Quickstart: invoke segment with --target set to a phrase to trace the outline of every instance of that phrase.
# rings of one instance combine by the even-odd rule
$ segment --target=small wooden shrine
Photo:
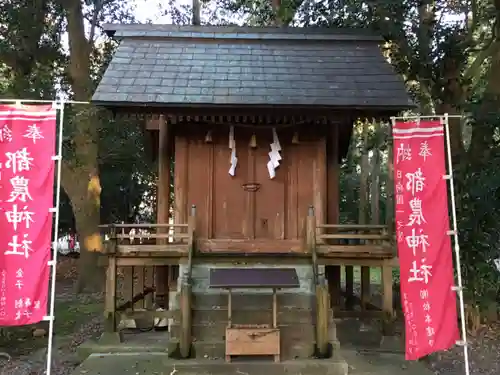
[[[338,345],[333,318],[353,314],[340,308],[342,294],[352,295],[352,266],[381,267],[384,291],[383,305],[377,312],[363,308],[363,313],[392,316],[392,267],[397,265],[390,227],[383,225],[344,225],[339,222],[339,166],[348,149],[353,121],[359,118],[385,118],[411,106],[403,83],[383,57],[380,48],[381,39],[356,30],[286,28],[184,27],[157,25],[109,25],[104,29],[120,43],[93,97],[93,102],[117,113],[147,114],[146,129],[152,136],[158,162],[157,223],[102,225],[109,239],[107,249],[108,280],[106,306],[109,333],[116,333],[121,319],[169,321],[172,348],[179,358],[213,356],[228,360],[237,355],[271,355],[275,360],[329,356]],[[128,303],[117,303],[116,268],[123,268]],[[341,266],[346,266],[346,293],[341,292]]]

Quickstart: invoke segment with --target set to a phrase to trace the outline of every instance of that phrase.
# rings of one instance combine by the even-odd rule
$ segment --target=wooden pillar
[[[353,266],[349,265],[345,265],[345,292],[346,290],[345,297],[346,295],[345,301],[345,305],[347,310],[352,310],[354,306],[354,271]]]
[[[341,265],[330,265],[332,266],[327,266],[325,271],[328,282],[328,287],[330,296],[331,308],[335,310],[336,309],[340,310],[341,300]]]
[[[328,330],[329,332],[328,324],[329,318],[328,320],[329,306],[330,302],[329,301],[328,291],[326,285],[316,285],[316,314],[317,312],[316,329],[317,355],[321,358],[326,358],[328,354]]]
[[[162,114],[159,119],[159,138],[158,161],[157,205],[157,224],[165,224],[169,222],[171,173],[170,169],[171,165],[171,153],[169,128],[164,116]],[[158,306],[165,309],[169,309],[169,266],[157,266],[155,270],[156,301]],[[157,239],[157,244],[167,245],[168,239]],[[168,233],[168,228],[157,229],[159,233]]]
[[[108,264],[106,272],[105,299],[105,331],[101,337],[101,342],[112,343],[120,342],[121,338],[119,333],[117,330],[117,314],[116,310],[117,296],[117,273],[116,250],[116,233],[113,227],[110,232],[110,239],[111,245],[107,247],[109,248],[108,260]]]
[[[363,125],[363,133],[362,135],[363,139],[361,161],[360,191],[359,206],[359,211],[358,222],[363,225],[367,223],[368,195],[369,166],[368,145],[368,139],[369,123],[366,119]],[[370,266],[361,266],[361,306],[362,310],[366,310],[366,306],[370,299]]]
[[[194,204],[191,209],[191,213],[188,220],[188,232],[189,236],[188,243],[188,260],[185,279],[183,281],[181,288],[181,293],[180,297],[181,303],[181,323],[180,352],[182,358],[187,358],[191,355],[192,333],[192,282],[191,278],[192,274],[192,263],[195,249],[196,217],[196,207]]]
[[[385,190],[386,188],[386,222],[390,243],[395,243],[395,227],[394,216],[395,212],[394,201],[394,176],[393,153],[392,124],[389,124],[387,131],[388,133],[387,141],[388,153],[388,170]],[[394,327],[393,290],[392,265],[384,264],[382,267],[382,278],[383,300],[383,304],[382,308],[385,314],[384,327],[384,335],[389,335],[393,333]]]
[[[361,310],[366,311],[371,299],[371,295],[370,284],[371,280],[370,273],[370,267],[365,266],[361,267]]]
[[[144,267],[144,288],[154,288],[154,267],[153,267],[147,266],[149,267]],[[154,302],[153,299],[153,293],[149,293],[145,298],[144,303],[144,307],[150,311],[153,307]]]
[[[327,150],[326,154],[327,160],[327,224],[338,224],[339,220],[339,160],[338,135],[339,131],[338,126],[332,126],[330,129],[329,137],[327,141]],[[327,278],[331,307],[333,309],[340,306],[341,300],[341,265],[329,265],[325,267],[325,273]]]
[[[106,294],[105,299],[106,321],[105,328],[107,332],[116,332],[117,325],[116,318],[116,289],[117,283],[116,276],[116,257],[112,255],[108,257],[108,265],[106,275]]]
[[[380,122],[374,121],[374,125],[375,139],[372,158],[371,161],[371,175],[370,196],[371,218],[371,224],[375,225],[379,225],[380,209],[380,151],[381,141],[383,138],[381,132]],[[366,267],[366,269],[361,271],[361,302],[362,310],[366,310],[368,305],[371,301],[370,280],[370,268]]]
[[[383,265],[381,270],[382,276],[383,298],[382,308],[384,313],[384,325],[383,330],[384,335],[392,335],[394,330],[394,325],[393,327],[394,320],[393,297],[393,290],[392,265],[387,263]]]
[[[188,283],[184,283],[181,287],[180,299],[181,321],[181,335],[179,345],[181,358],[187,358],[190,356],[192,339],[191,336],[192,329],[191,312],[192,295],[191,290],[191,285]]]
[[[394,205],[394,176],[393,153],[393,143],[391,127],[389,124],[387,145],[388,149],[388,162],[387,169],[388,169],[386,182],[385,186],[386,194],[386,222],[389,238],[392,240],[394,236],[395,229],[394,222],[394,216],[395,212]]]
[[[314,210],[314,206],[309,206],[306,224],[306,239],[307,249],[312,258],[313,277],[313,281],[314,287],[318,284],[318,269],[316,247],[316,219]]]
[[[144,283],[145,267],[143,266],[136,266],[138,267],[134,267],[134,275],[133,286],[132,284],[133,291],[132,295],[134,296],[144,292]],[[135,308],[139,309],[144,308],[144,303],[145,301],[141,299],[135,303],[134,304],[134,308]]]

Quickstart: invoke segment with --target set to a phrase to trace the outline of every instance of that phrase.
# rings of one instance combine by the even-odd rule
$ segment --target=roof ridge
[[[119,39],[132,37],[137,38],[143,37],[150,38],[202,38],[217,39],[282,40],[296,40],[341,41],[375,41],[379,42],[383,40],[381,36],[377,35],[367,28],[335,28],[313,27],[251,27],[229,26],[194,26],[188,25],[182,26],[176,25],[154,24],[137,24],[107,24],[103,25],[103,29],[108,35]]]

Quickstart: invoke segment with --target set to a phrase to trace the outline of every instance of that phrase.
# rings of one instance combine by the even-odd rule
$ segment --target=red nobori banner
[[[393,127],[395,184],[396,230],[400,268],[401,290],[406,329],[406,360],[415,360],[434,352],[448,349],[454,345],[459,338],[456,305],[456,292],[452,289],[454,281],[451,241],[449,235],[449,224],[445,160],[444,126],[440,121],[421,121],[417,122],[396,122]]]
[[[56,132],[56,110],[50,105],[36,106],[0,105],[0,230],[2,234],[0,238],[0,326],[17,326],[41,322],[47,313],[47,306],[49,291],[49,267],[48,262],[51,258],[52,217],[54,177],[54,162],[52,158],[55,150]]]

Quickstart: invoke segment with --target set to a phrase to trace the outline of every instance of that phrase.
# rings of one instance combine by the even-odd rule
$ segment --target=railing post
[[[117,271],[116,252],[117,248],[116,229],[113,225],[110,228],[110,245],[107,252],[108,258],[108,264],[106,272],[105,299],[105,331],[100,340],[107,343],[121,342],[121,337],[119,332],[117,332],[117,322],[116,303],[117,298],[116,294],[117,284]]]
[[[318,272],[318,263],[316,247],[316,233],[317,227],[315,214],[313,206],[309,206],[307,218],[307,232],[306,230],[307,247],[312,257],[313,277],[313,285],[316,297],[316,333],[315,331],[317,354],[320,357],[326,357],[328,349],[328,323],[329,303],[328,290],[325,284],[320,282]]]
[[[188,246],[190,249],[190,253],[192,247],[194,252],[195,241],[196,223],[196,205],[192,205],[191,207],[190,214],[188,220],[188,231],[189,237],[188,242]]]
[[[307,252],[311,255],[312,259],[313,275],[313,281],[314,285],[317,285],[318,281],[317,252],[316,254],[316,219],[314,210],[314,206],[309,206],[308,211],[306,226],[306,234]]]

